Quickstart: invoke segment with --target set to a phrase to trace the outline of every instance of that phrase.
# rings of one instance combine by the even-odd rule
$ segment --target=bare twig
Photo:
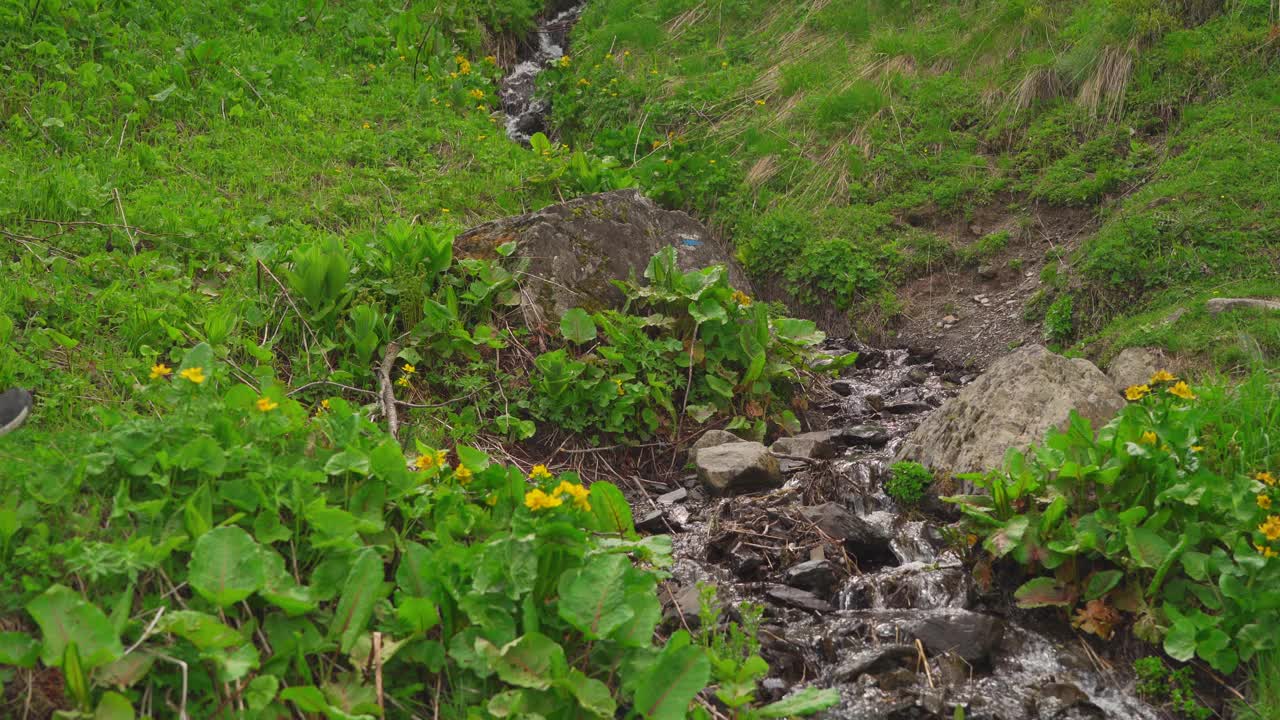
[[[132,653],[148,638],[165,611],[165,607],[161,606],[157,611],[154,617],[137,640],[125,651],[122,657],[126,657]]]
[[[372,642],[373,658],[375,679],[376,701],[384,717],[385,713],[384,693],[382,667],[382,633],[376,631],[372,633]]]
[[[918,652],[919,661],[923,663],[926,675],[930,688],[936,688],[931,672],[929,664],[929,660],[925,652],[922,642],[917,638],[915,642]]]
[[[399,344],[391,341],[388,345],[379,369],[380,395],[380,402],[382,411],[387,420],[389,432],[393,438],[398,440],[398,433],[399,425],[393,386],[390,377],[391,368],[400,349]]]
[[[127,220],[118,188],[112,188],[112,194],[121,219],[122,226],[127,237],[130,243],[133,254],[137,255],[137,240],[130,227]]]

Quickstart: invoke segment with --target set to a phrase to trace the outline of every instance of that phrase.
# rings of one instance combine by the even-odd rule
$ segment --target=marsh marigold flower
[[[1176,381],[1176,377],[1167,371],[1165,370],[1159,370],[1150,377],[1149,384],[1157,384]]]
[[[590,511],[591,507],[588,501],[589,491],[583,486],[566,481],[562,481],[554,492],[557,495],[564,494],[571,497],[576,508],[586,511]]]
[[[182,378],[187,380],[195,384],[200,384],[204,382],[206,378],[202,367],[193,367],[181,371],[179,374]]]
[[[1155,444],[1158,439],[1157,435],[1152,431],[1146,431],[1141,435],[1140,442],[1143,444]]]
[[[735,290],[732,294],[731,297],[735,302],[744,307],[750,306],[752,303],[751,297],[739,290]]]
[[[537,480],[542,480],[551,479],[552,475],[545,464],[535,464],[531,470],[529,475],[530,479]]]
[[[1277,481],[1273,474],[1267,471],[1262,471],[1254,474],[1254,479],[1255,479],[1269,486],[1276,486]]]
[[[1256,544],[1255,547],[1260,554],[1265,558],[1272,558],[1277,556],[1277,552],[1275,550],[1268,546],[1260,544]]]
[[[454,472],[454,476],[460,484],[465,485],[469,484],[473,479],[473,474],[469,469],[464,466],[459,465]]]
[[[417,457],[414,462],[415,467],[420,470],[427,470],[444,466],[447,459],[447,453],[442,450],[432,451],[428,450]]]
[[[1130,401],[1139,401],[1150,392],[1150,386],[1143,384],[1145,385],[1136,385],[1126,388],[1125,393],[1126,399]]]
[[[560,498],[553,495],[549,495],[540,489],[534,489],[526,494],[525,499],[525,504],[530,510],[535,511],[554,508],[560,506],[563,502]]]
[[[407,387],[410,385],[408,376],[402,376],[396,381],[396,385],[403,387]]]
[[[416,372],[416,368],[413,364],[405,363],[402,367],[402,371],[407,374],[413,374]]]
[[[480,100],[485,97],[485,93],[481,90],[479,88],[470,90],[468,94],[475,99]]]
[[[1265,522],[1258,526],[1258,530],[1265,536],[1268,541],[1273,541],[1280,540],[1280,515],[1270,515]]]
[[[758,99],[754,101],[757,106],[762,106],[766,105],[766,100],[762,99]]]
[[[166,377],[172,374],[172,369],[163,363],[159,363],[152,366],[150,370],[150,377],[152,380]]]
[[[1179,381],[1172,387],[1168,389],[1169,393],[1177,397],[1184,399],[1191,400],[1197,397],[1191,390],[1189,386],[1183,381]]]
[[[261,412],[268,412],[279,407],[279,404],[268,397],[262,396],[256,402],[256,407]]]
[[[1270,509],[1272,506],[1272,501],[1270,497],[1264,494],[1260,494],[1256,496],[1256,502],[1259,508],[1266,510]]]

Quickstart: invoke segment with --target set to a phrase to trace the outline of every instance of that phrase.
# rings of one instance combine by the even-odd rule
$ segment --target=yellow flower
[[[263,396],[256,401],[256,407],[261,412],[268,412],[279,407],[279,404],[270,399],[269,397]]]
[[[1153,385],[1156,384],[1168,382],[1172,382],[1176,380],[1175,376],[1165,370],[1159,370],[1151,376],[1149,383]]]
[[[448,76],[452,79],[457,79],[459,75],[458,74],[457,72],[450,72]]]
[[[578,84],[584,86],[588,86],[591,84],[589,80],[585,78],[580,78],[578,82]]]
[[[591,507],[588,501],[589,491],[581,485],[571,483],[567,481],[561,481],[553,493],[557,495],[565,494],[571,497],[576,508],[586,511],[590,511]]]
[[[487,137],[487,135],[482,134],[477,137],[478,141],[484,141]]]
[[[470,90],[468,94],[473,98],[479,100],[483,99],[485,97],[485,93],[481,90],[477,88]]]
[[[403,61],[407,60],[407,57],[404,55],[400,55],[399,58],[402,62]]]
[[[525,504],[530,510],[535,511],[554,508],[560,506],[563,502],[559,497],[547,494],[540,489],[534,489],[526,494],[525,499]]]
[[[1144,384],[1145,385],[1136,385],[1126,388],[1125,393],[1126,399],[1130,401],[1139,401],[1150,392],[1149,386]]]
[[[454,476],[460,484],[465,485],[469,484],[473,479],[473,474],[469,469],[464,466],[459,465],[454,472]]]
[[[744,307],[750,306],[752,303],[752,299],[740,290],[736,290],[732,292],[731,298],[740,305]]]
[[[150,378],[154,380],[171,375],[173,371],[170,367],[162,363],[157,364],[152,366],[150,372]]]
[[[631,52],[628,50],[627,50],[623,52],[624,57],[629,57],[631,56]]]
[[[605,56],[605,60],[613,60],[615,56],[611,53],[607,53]]]
[[[1280,540],[1280,515],[1270,515],[1264,523],[1258,526],[1258,530],[1265,536],[1268,541]]]
[[[626,393],[623,387],[623,381],[620,379],[614,379],[615,384],[617,388],[617,393],[620,397]]]
[[[323,411],[329,411],[331,408],[329,399],[323,399],[321,402],[321,407]]]
[[[402,366],[402,371],[406,374],[412,374],[416,372],[416,368],[413,364],[405,363]]]
[[[443,466],[447,456],[444,451],[428,451],[419,455],[414,461],[415,467],[419,470],[428,470]]]
[[[443,214],[448,214],[450,213],[450,209],[448,208],[441,208],[440,211]]]
[[[1259,544],[1255,544],[1257,551],[1265,558],[1277,557],[1277,552],[1268,546]]]
[[[571,64],[571,60],[568,55],[564,55],[559,59],[558,64],[561,68],[568,68]]]
[[[654,140],[651,144],[651,148],[654,149],[661,147],[663,141],[659,140]]]
[[[530,479],[537,481],[551,479],[552,475],[545,464],[535,464],[531,470],[529,475]]]
[[[431,97],[431,103],[434,104],[438,104],[439,102],[438,98],[433,97],[432,99]]]
[[[1203,451],[1204,447],[1200,445],[1194,445],[1190,447],[1191,452],[1196,452],[1198,453]]]
[[[367,66],[369,70],[374,70],[376,69],[376,65],[370,62]]]
[[[722,61],[721,64],[721,68],[726,68],[730,65],[727,61]]]
[[[465,75],[470,73],[471,69],[470,63],[462,54],[455,57],[459,73]]]
[[[1258,507],[1264,510],[1269,510],[1272,506],[1272,501],[1270,497],[1264,494],[1260,494],[1256,496],[1256,500]]]
[[[762,99],[758,99],[754,101],[757,106],[762,106],[766,105],[766,100]]]
[[[1173,395],[1180,398],[1189,400],[1196,399],[1196,395],[1191,390],[1187,384],[1183,381],[1179,381],[1172,387],[1168,389],[1168,392]]]
[[[370,129],[372,125],[368,122],[364,122],[362,126],[364,130],[365,129]]]
[[[1269,471],[1262,471],[1254,475],[1255,479],[1269,486],[1274,486],[1277,484],[1277,480]]]
[[[496,64],[497,61],[495,55],[489,55],[484,57],[484,61],[489,64]]]
[[[191,367],[180,372],[180,377],[196,384],[200,384],[204,382],[206,378],[202,367]]]
[[[400,387],[407,387],[410,385],[409,376],[402,376],[396,381],[396,385]]]
[[[1153,444],[1157,442],[1157,434],[1151,431],[1146,431],[1141,435],[1140,442],[1143,444]]]
[[[491,494],[485,498],[485,502],[488,506],[493,507],[497,505],[498,499],[497,495]]]

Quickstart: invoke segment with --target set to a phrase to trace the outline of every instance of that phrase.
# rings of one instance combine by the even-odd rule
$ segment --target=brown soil
[[[1098,226],[1096,216],[1088,209],[1030,206],[1024,215],[1015,215],[996,204],[978,211],[973,219],[926,220],[921,226],[947,239],[957,251],[992,233],[1005,230],[1011,234],[1004,250],[964,267],[957,264],[941,267],[910,281],[898,291],[903,304],[902,312],[883,333],[869,340],[874,344],[903,346],[937,351],[938,360],[954,365],[981,368],[1013,348],[1031,342],[1043,342],[1041,324],[1023,319],[1028,301],[1041,289],[1040,272],[1053,252],[1069,253]],[[949,315],[955,322],[945,322]],[[979,266],[987,271],[980,275]]]

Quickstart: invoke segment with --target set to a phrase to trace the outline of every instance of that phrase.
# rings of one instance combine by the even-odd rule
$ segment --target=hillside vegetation
[[[1060,2],[1025,0],[819,2],[604,0],[590,4],[575,37],[575,61],[554,79],[556,124],[570,141],[634,163],[634,173],[656,197],[711,218],[736,239],[743,264],[759,276],[781,277],[791,299],[849,310],[867,330],[893,324],[899,284],[944,265],[965,266],[1024,244],[1040,229],[1040,216],[1059,208],[1085,208],[1099,220],[1082,225],[1070,246],[1053,248],[1042,272],[1043,289],[1024,310],[1045,322],[1046,339],[1065,344],[1089,338],[1092,352],[1106,355],[1127,344],[1166,344],[1184,351],[1218,354],[1226,364],[1247,361],[1233,335],[1244,331],[1273,363],[1280,348],[1275,326],[1244,312],[1223,323],[1195,310],[1208,295],[1275,295],[1280,267],[1280,86],[1276,10],[1268,0],[1075,0]],[[1181,306],[1194,310],[1172,323],[1151,322]],[[1147,309],[1145,322],[1115,320]]]

